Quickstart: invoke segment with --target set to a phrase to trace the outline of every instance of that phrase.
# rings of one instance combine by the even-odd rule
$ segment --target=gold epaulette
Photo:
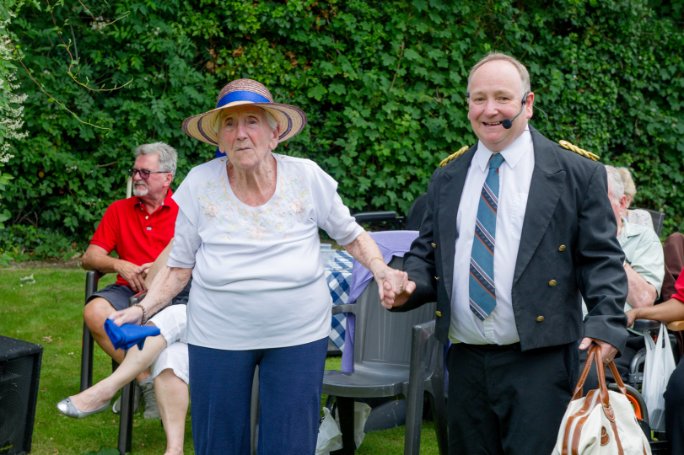
[[[580,155],[590,159],[594,161],[599,161],[599,156],[593,153],[586,150],[580,148],[564,140],[560,140],[559,145],[564,148],[574,152]]]
[[[445,158],[439,163],[439,167],[443,167],[447,165],[448,163],[464,154],[470,147],[468,146],[463,146],[462,148]]]

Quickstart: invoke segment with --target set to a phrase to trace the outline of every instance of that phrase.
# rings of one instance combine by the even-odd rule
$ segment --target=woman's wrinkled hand
[[[415,283],[409,280],[406,272],[394,269],[388,267],[387,270],[379,280],[380,301],[383,306],[388,309],[399,307],[405,303],[416,288]]]
[[[117,311],[108,317],[117,325],[120,326],[124,324],[135,324],[139,325],[142,321],[143,313],[141,308],[137,306],[132,306],[123,310]]]

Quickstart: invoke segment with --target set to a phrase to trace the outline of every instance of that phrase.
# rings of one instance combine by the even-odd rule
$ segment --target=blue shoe
[[[72,418],[76,418],[80,419],[94,414],[102,412],[109,407],[109,401],[101,407],[97,409],[90,411],[82,411],[77,408],[71,400],[71,397],[67,397],[69,398],[64,399],[57,404],[57,409],[63,414],[67,416]]]

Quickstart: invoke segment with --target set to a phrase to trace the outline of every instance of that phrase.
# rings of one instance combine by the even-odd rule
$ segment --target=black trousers
[[[679,454],[684,454],[684,359],[681,359],[669,380],[665,394],[665,419],[667,440],[670,441],[670,452],[672,455]]]
[[[578,376],[578,352],[576,342],[572,344],[521,352],[519,345],[503,346],[480,346],[455,344],[450,347],[447,358],[449,377],[448,395],[449,455],[515,455],[548,454],[553,450],[562,418],[569,402]]]

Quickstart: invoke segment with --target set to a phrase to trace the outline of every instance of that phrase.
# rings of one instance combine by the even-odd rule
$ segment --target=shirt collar
[[[529,129],[527,127],[520,136],[513,141],[510,145],[500,152],[504,158],[504,163],[514,169],[525,154],[533,151],[533,146]],[[480,141],[478,141],[478,147],[475,155],[473,158],[473,164],[478,166],[483,173],[487,171],[489,159],[493,153]]]
[[[642,230],[643,230],[641,226],[637,224],[628,222],[623,216],[622,221],[622,226],[620,234],[618,237],[620,239],[624,239],[635,236],[639,235]]]
[[[172,197],[173,193],[171,189],[169,188],[165,197],[161,204],[160,209],[165,207],[169,207],[172,201]],[[141,198],[136,196],[137,203],[136,204],[137,207],[143,207],[144,203]]]

